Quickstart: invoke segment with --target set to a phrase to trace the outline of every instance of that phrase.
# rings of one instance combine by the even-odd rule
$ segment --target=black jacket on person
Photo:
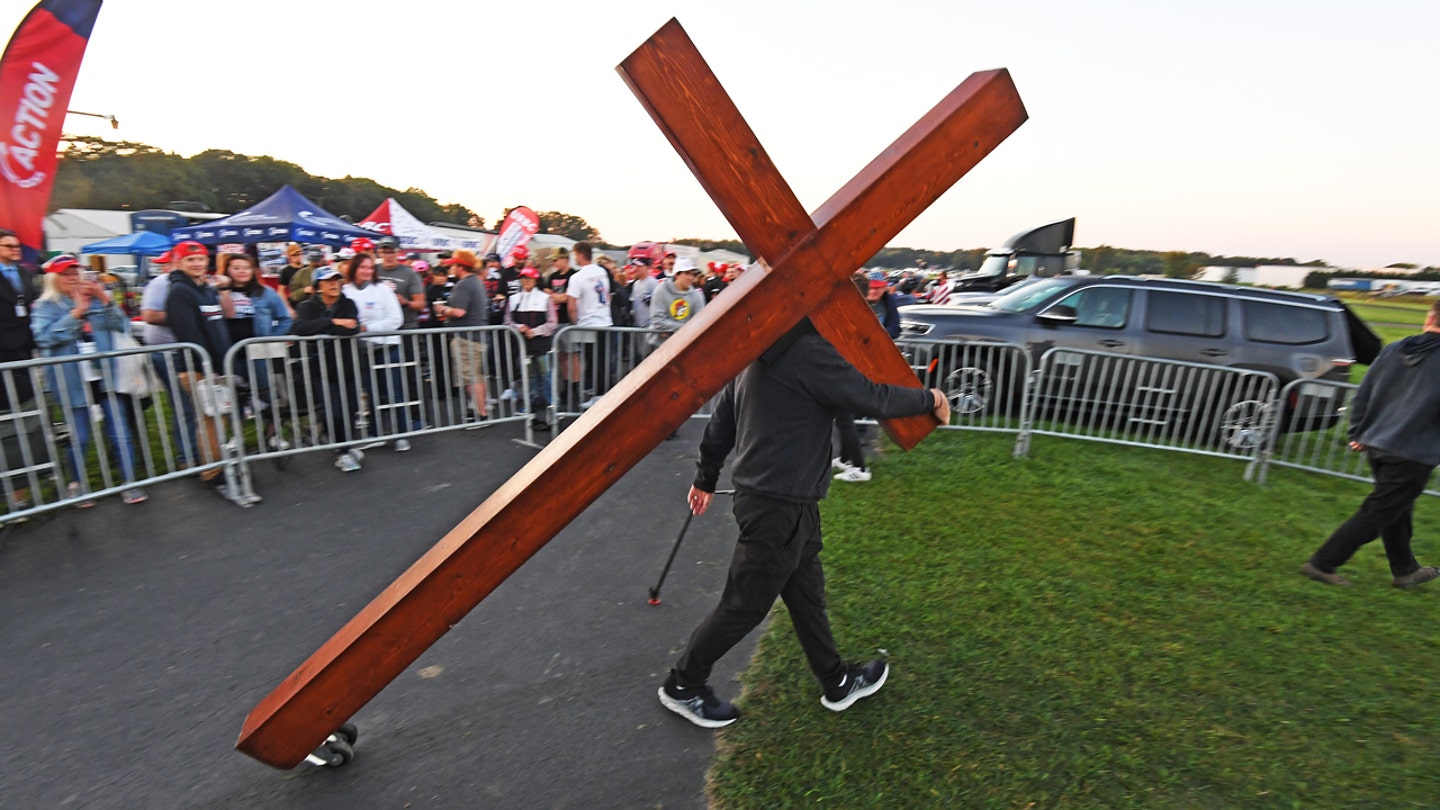
[[[337,337],[349,337],[360,334],[358,308],[355,301],[342,294],[333,305],[327,307],[323,301],[322,296],[317,293],[296,306],[294,319],[291,326],[291,333],[300,336],[327,335]],[[323,341],[311,355],[313,363],[323,367],[327,378],[334,380],[354,377],[356,350],[353,340],[340,341]],[[356,321],[357,327],[346,327],[335,324],[334,319],[350,319]],[[323,352],[326,357],[324,364],[319,361]]]
[[[170,272],[169,287],[165,303],[166,323],[175,336],[176,342],[197,344],[205,348],[211,360],[213,371],[218,374],[224,374],[224,357],[231,345],[230,335],[216,289],[207,284],[197,284],[181,270]]]
[[[22,264],[18,266],[22,289],[16,291],[4,277],[0,275],[0,362],[32,360],[36,347],[28,313],[38,297],[35,275],[29,267]],[[17,372],[12,375],[17,401],[11,403],[9,387],[0,376],[0,409],[9,410],[14,406],[33,399],[34,393],[30,372]],[[25,315],[19,315],[20,307],[24,309]]]
[[[790,501],[814,503],[826,496],[831,478],[831,431],[837,411],[884,418],[918,415],[934,410],[933,396],[929,390],[874,383],[857,370],[805,320],[738,375],[722,392],[702,438],[695,488],[713,493],[725,458],[733,448],[737,453],[731,475],[736,489]]]
[[[1355,394],[1348,413],[1350,439],[1391,455],[1432,466],[1440,465],[1440,333],[1422,332],[1386,346],[1367,371]]]

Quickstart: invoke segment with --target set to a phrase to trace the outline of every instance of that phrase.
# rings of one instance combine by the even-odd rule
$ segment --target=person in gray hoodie
[[[652,345],[657,345],[691,320],[705,305],[704,293],[695,283],[697,269],[691,260],[685,259],[676,263],[673,277],[659,284],[652,295],[649,326],[663,334],[653,336]]]
[[[1349,445],[1352,450],[1366,452],[1374,480],[1374,488],[1354,514],[1336,530],[1302,567],[1302,573],[1315,580],[1346,587],[1351,583],[1335,571],[1361,547],[1378,537],[1382,539],[1395,587],[1408,588],[1440,577],[1440,568],[1420,565],[1412,551],[1412,519],[1414,503],[1424,491],[1436,466],[1440,464],[1440,351],[1440,301],[1429,308],[1422,332],[1385,347],[1361,381],[1349,410]]]

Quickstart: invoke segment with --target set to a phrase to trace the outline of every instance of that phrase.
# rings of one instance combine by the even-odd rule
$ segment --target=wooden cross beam
[[[1006,70],[973,74],[812,215],[807,215],[682,28],[672,19],[619,66],[619,71],[753,253],[766,259],[772,270],[751,269],[551,443],[342,628],[250,712],[235,747],[275,768],[293,768],[480,602],[777,339],[805,317],[856,366],[874,379],[905,385],[920,385],[850,281],[849,275],[1021,124],[1027,116]],[[886,428],[902,446],[911,447],[935,426],[932,416],[887,421]],[[558,506],[548,495],[563,487],[571,496]]]

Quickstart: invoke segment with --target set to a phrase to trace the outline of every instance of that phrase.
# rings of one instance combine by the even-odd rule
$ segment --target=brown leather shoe
[[[1410,574],[1394,577],[1393,583],[1396,588],[1409,588],[1440,577],[1440,568],[1432,566],[1424,566]]]
[[[1351,586],[1350,581],[1337,573],[1327,573],[1321,570],[1310,561],[1308,561],[1302,566],[1301,573],[1312,579],[1329,584],[1339,586]]]

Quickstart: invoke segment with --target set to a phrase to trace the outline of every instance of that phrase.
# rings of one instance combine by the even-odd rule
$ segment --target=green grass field
[[[1429,622],[1440,603],[1440,588],[1393,589],[1380,545],[1367,546],[1344,570],[1356,585],[1345,590],[1304,579],[1297,568],[1368,491],[1360,484],[1275,468],[1266,488],[1244,482],[1239,462],[1057,439],[1037,439],[1027,460],[1013,460],[1007,436],[945,432],[910,452],[877,459],[872,483],[835,486],[823,507],[832,618],[842,652],[857,658],[886,647],[894,665],[885,689],[839,716],[824,709],[782,607],[778,609],[744,678],[741,721],[723,731],[710,783],[718,808],[841,807],[1089,808],[1434,807],[1440,804],[1440,738],[1434,726],[1440,644]],[[1426,499],[1417,510],[1417,554],[1436,563],[1440,505]]]

